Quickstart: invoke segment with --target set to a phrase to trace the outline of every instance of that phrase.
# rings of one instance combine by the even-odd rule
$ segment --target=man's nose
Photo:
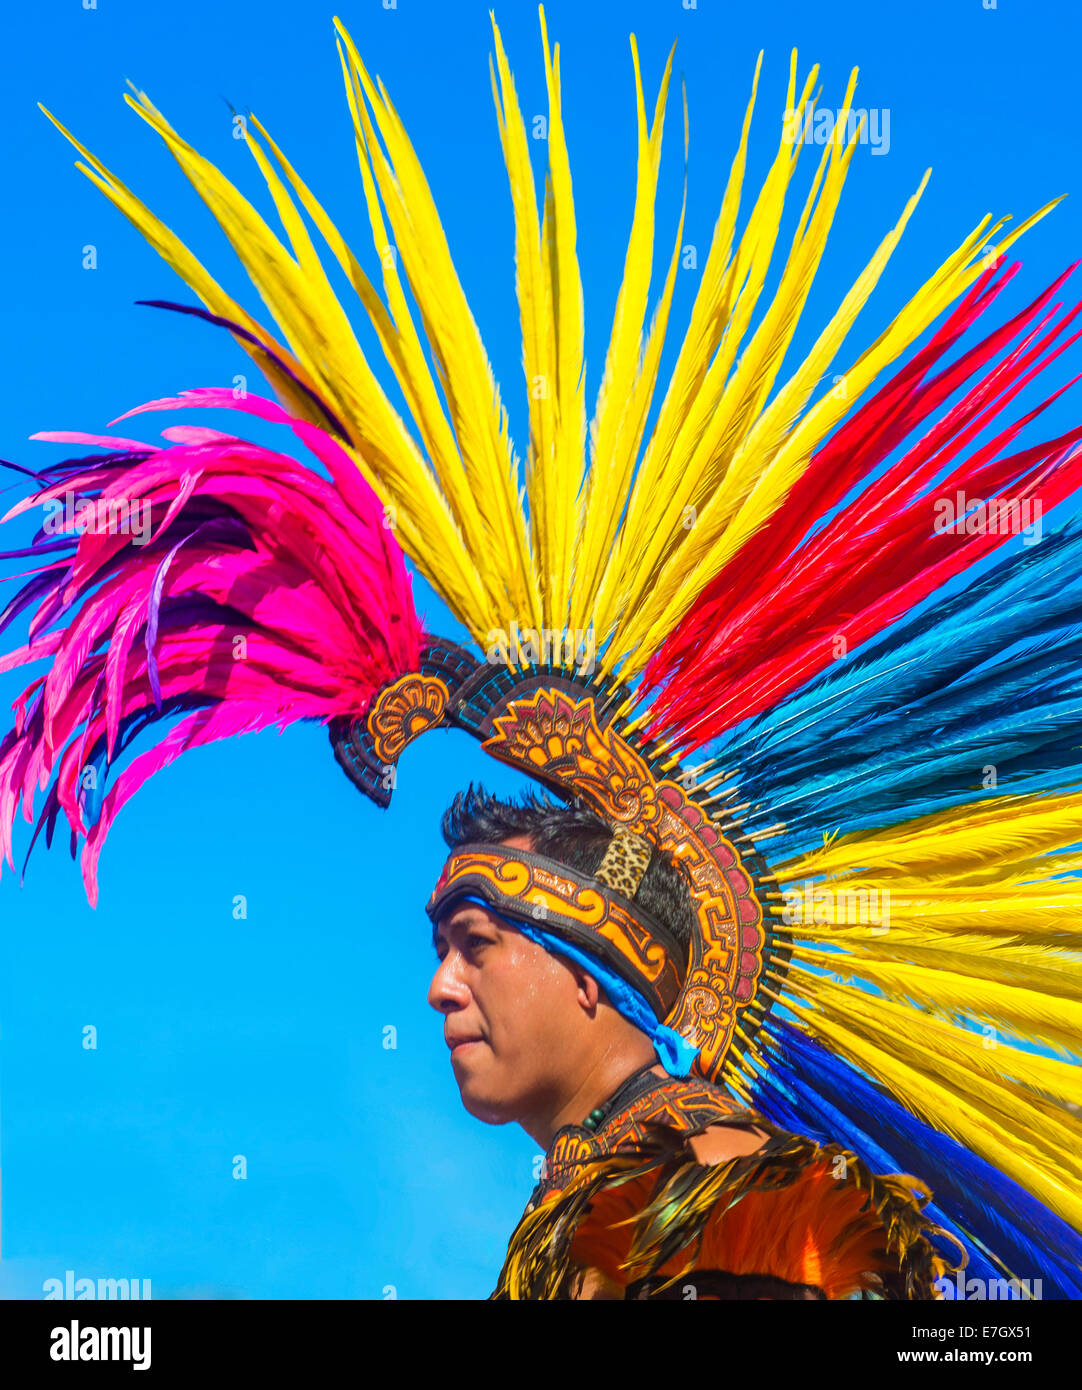
[[[460,952],[452,949],[439,964],[434,974],[428,993],[428,1001],[431,1007],[441,1013],[448,1013],[466,1006],[470,997],[468,988],[462,976],[462,958]]]

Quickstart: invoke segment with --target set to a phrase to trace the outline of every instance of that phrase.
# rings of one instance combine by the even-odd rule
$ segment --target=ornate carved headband
[[[480,898],[501,915],[546,930],[592,952],[646,998],[659,1021],[665,1021],[675,1004],[687,973],[687,952],[663,925],[604,881],[600,874],[608,871],[604,863],[597,876],[585,875],[548,857],[528,851],[484,844],[461,845],[449,858],[426,908],[434,926],[442,913],[465,898]]]

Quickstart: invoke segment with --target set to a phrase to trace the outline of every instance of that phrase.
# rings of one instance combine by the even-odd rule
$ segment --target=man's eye
[[[473,933],[467,937],[467,943],[471,948],[491,944],[489,938]]]

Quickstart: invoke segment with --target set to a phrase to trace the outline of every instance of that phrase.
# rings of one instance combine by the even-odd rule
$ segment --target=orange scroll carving
[[[373,702],[368,712],[367,725],[376,758],[391,766],[395,764],[404,749],[429,728],[440,723],[449,699],[448,687],[440,678],[411,672],[384,688]]]

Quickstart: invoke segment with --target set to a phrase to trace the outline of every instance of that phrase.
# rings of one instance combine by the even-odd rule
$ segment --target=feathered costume
[[[541,913],[556,938],[593,945],[697,1055],[689,1078],[638,1075],[587,1123],[558,1136],[542,1183],[512,1239],[498,1296],[559,1297],[588,1266],[634,1297],[679,1296],[681,1276],[715,1297],[937,1297],[941,1276],[1041,1278],[1045,1298],[1082,1295],[1079,925],[1082,534],[1075,523],[1051,527],[1038,545],[1002,552],[1010,526],[937,526],[937,499],[965,497],[1053,507],[1082,483],[1082,427],[1037,446],[1013,442],[1044,407],[1015,415],[1013,398],[1077,337],[1052,285],[1006,323],[991,308],[1017,268],[1001,258],[1022,232],[983,218],[864,352],[822,386],[919,199],[923,181],[801,363],[781,379],[858,138],[839,134],[823,149],[786,258],[773,254],[803,142],[789,131],[737,232],[758,70],[695,300],[668,385],[657,382],[683,237],[683,209],[652,321],[647,325],[662,128],[672,54],[648,120],[634,43],[639,155],[633,220],[600,392],[588,431],[575,214],[561,112],[559,49],[550,50],[541,15],[548,100],[548,165],[540,220],[526,128],[498,30],[493,88],[511,192],[530,434],[522,486],[505,413],[420,165],[382,83],[373,82],[341,24],[339,46],[382,293],[260,121],[238,116],[289,243],[139,94],[126,100],[160,136],[224,230],[278,327],[274,335],[229,297],[174,234],[66,130],[88,175],[192,288],[203,306],[164,304],[228,329],[266,376],[279,402],[212,388],[132,410],[219,407],[287,426],[308,455],[302,460],[205,426],[167,428],[164,447],[107,435],[41,434],[95,451],[35,473],[35,491],[8,516],[45,505],[54,520],[21,555],[36,564],[1,616],[0,629],[29,611],[29,638],[0,668],[49,661],[20,698],[0,752],[0,836],[11,867],[13,818],[48,787],[33,839],[65,815],[93,903],[98,855],[116,814],[149,776],[198,743],[305,718],[328,724],[337,759],[360,788],[386,806],[401,750],[430,727],[466,727],[488,751],[609,822],[631,860],[587,882],[513,851],[452,855],[435,895],[470,891],[524,924]],[[688,961],[633,910],[641,845],[683,862],[694,888],[697,930]],[[713,1167],[695,1162],[688,1137],[751,1116],[769,1135],[761,1153]],[[422,630],[402,551],[478,643],[474,653]],[[387,361],[371,366],[327,277],[314,229],[354,290]],[[785,107],[809,110],[817,70],[800,82],[793,56]],[[109,777],[128,745],[158,728],[159,740]],[[872,395],[869,388],[935,324],[931,337]],[[144,503],[154,521],[148,537],[123,524]],[[392,406],[379,375],[391,373],[411,423]]]

